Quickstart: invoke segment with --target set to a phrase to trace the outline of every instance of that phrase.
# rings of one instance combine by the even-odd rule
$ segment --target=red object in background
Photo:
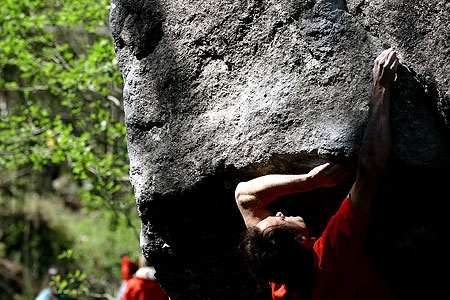
[[[127,284],[123,296],[123,300],[145,300],[149,299],[156,300],[169,300],[169,298],[160,285],[156,280],[151,280],[145,277],[139,277],[139,275],[130,279]]]
[[[123,255],[125,256],[122,256],[122,267],[121,265],[122,278],[123,280],[127,280],[131,278],[133,275],[138,269],[139,268],[138,265],[130,261],[129,257],[127,255]]]

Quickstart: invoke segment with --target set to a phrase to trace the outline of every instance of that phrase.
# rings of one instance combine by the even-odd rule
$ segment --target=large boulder
[[[300,173],[328,160],[340,162],[354,175],[358,152],[367,117],[374,59],[386,47],[396,48],[402,61],[392,95],[393,146],[391,163],[374,214],[375,226],[369,231],[368,249],[379,269],[403,299],[412,298],[441,299],[446,289],[446,282],[437,269],[449,261],[449,193],[446,185],[449,181],[450,149],[450,3],[442,0],[370,0],[219,1],[211,0],[111,0],[110,24],[118,61],[124,80],[124,105],[130,163],[130,178],[142,224],[141,245],[144,253],[157,269],[157,277],[172,299],[269,299],[266,286],[259,287],[250,277],[234,251],[244,225],[234,201],[234,189],[238,182],[269,173]],[[286,199],[285,212],[295,211],[305,217],[313,233],[319,234],[348,191],[353,181],[353,176],[335,188],[314,191]]]

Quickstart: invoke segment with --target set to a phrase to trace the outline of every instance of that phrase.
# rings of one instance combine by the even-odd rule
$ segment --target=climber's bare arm
[[[350,192],[352,201],[355,205],[361,209],[364,213],[369,214],[381,179],[385,171],[389,155],[391,142],[390,119],[390,93],[391,87],[394,81],[396,71],[399,62],[395,52],[391,49],[387,49],[380,54],[374,63],[373,75],[374,77],[370,106],[371,105],[368,123],[364,135],[360,150],[358,168],[356,180]]]
[[[341,166],[331,163],[327,163],[316,167],[306,174],[288,175],[282,175],[276,174],[259,177],[246,182],[239,183],[235,192],[235,197],[237,205],[244,220],[247,227],[254,226],[259,222],[269,216],[273,216],[275,214],[267,208],[267,205],[282,196],[285,195],[303,192],[322,187],[328,187],[336,185],[349,175]]]

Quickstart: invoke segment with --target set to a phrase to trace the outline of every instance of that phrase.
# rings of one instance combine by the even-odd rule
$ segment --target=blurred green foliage
[[[91,283],[96,280],[95,286],[107,285],[107,281],[120,281],[120,271],[114,275],[105,275],[120,267],[120,252],[132,251],[138,247],[137,228],[139,226],[131,187],[128,180],[129,169],[121,98],[123,82],[116,60],[112,40],[108,28],[109,0],[25,0],[21,1],[1,0],[0,8],[0,197],[18,202],[19,211],[4,203],[7,214],[2,215],[2,229],[0,236],[1,256],[22,264],[31,275],[41,276],[44,268],[49,267],[50,261],[44,261],[72,248],[71,258],[76,266],[70,275],[72,280]],[[72,217],[57,221],[34,214],[26,210],[31,198],[59,201],[63,199],[66,205],[72,201]],[[52,253],[37,253],[35,249],[47,245],[42,239],[42,225],[57,244],[47,249]],[[29,243],[25,249],[8,248],[15,245],[19,241]],[[24,238],[24,225],[28,224],[30,237]],[[37,212],[43,207],[36,205]],[[54,182],[65,182],[58,186]],[[60,224],[66,224],[69,230]]]
[[[122,79],[116,63],[113,45],[106,26],[109,4],[108,0],[58,1],[54,0],[22,1],[3,0],[0,9],[0,50],[0,84],[4,102],[0,126],[0,165],[10,171],[29,168],[39,170],[50,164],[67,166],[80,183],[79,196],[87,206],[94,208],[114,207],[118,202],[109,201],[124,192],[128,193],[128,166],[126,152],[125,127],[120,102]]]

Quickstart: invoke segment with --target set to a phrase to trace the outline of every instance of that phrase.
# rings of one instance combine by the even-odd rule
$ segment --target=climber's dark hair
[[[279,283],[283,283],[289,286],[295,286],[305,292],[310,292],[314,278],[313,257],[313,253],[312,249],[305,249],[296,239],[299,233],[297,229],[287,226],[280,225],[276,226],[272,226],[263,231],[256,227],[250,227],[242,234],[238,250],[250,272],[255,279]]]

